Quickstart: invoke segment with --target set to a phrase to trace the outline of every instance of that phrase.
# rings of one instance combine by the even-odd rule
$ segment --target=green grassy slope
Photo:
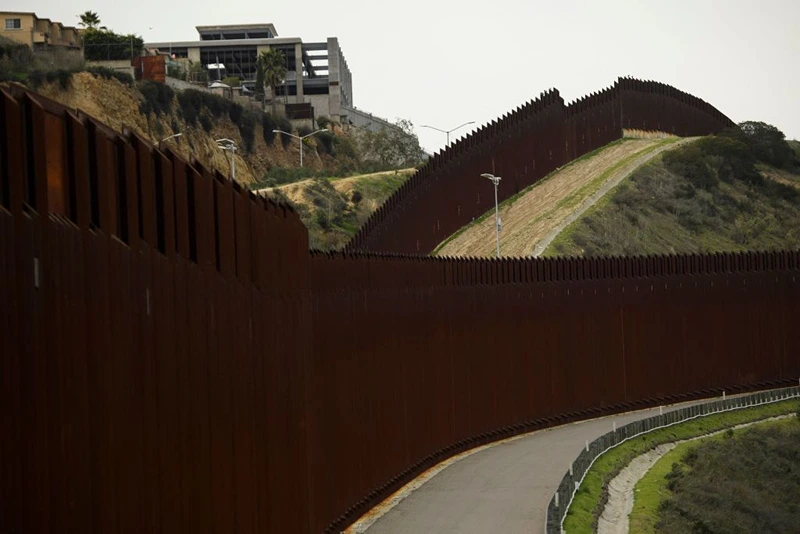
[[[343,247],[378,207],[416,171],[412,168],[394,171],[388,171],[354,176],[346,178],[316,178],[265,190],[265,194],[288,201],[294,206],[309,231],[309,244],[311,249],[326,250],[335,250]]]
[[[800,173],[797,169],[781,170],[758,162],[743,143],[723,137],[712,137],[678,149],[645,165],[562,232],[545,252],[544,256],[598,256],[782,249],[800,248]]]
[[[647,473],[636,483],[634,508],[629,517],[630,531],[642,534],[649,534],[658,532],[657,528],[662,510],[667,515],[673,515],[665,509],[670,505],[661,506],[668,501],[684,500],[688,496],[685,491],[674,494],[669,488],[677,489],[678,481],[683,478],[693,479],[692,467],[698,458],[697,448],[703,446],[702,454],[707,455],[710,449],[717,453],[722,449],[727,451],[733,445],[730,440],[743,438],[752,444],[752,440],[744,434],[755,431],[761,439],[777,430],[790,434],[800,432],[800,425],[796,416],[791,415],[787,419],[761,421],[757,425],[735,430],[731,428],[723,433],[693,441],[687,441],[680,444],[659,459]],[[721,456],[710,454],[715,466],[724,469],[723,465],[735,459],[727,454]],[[696,479],[691,481],[688,488],[692,493],[689,498],[699,498],[695,492],[699,489]],[[764,466],[759,466],[754,463],[749,466],[759,472],[752,480],[762,478],[764,474],[761,470]],[[765,511],[756,506],[754,510],[747,510],[747,515],[757,516]],[[737,473],[737,477],[753,475],[751,473]],[[765,496],[757,489],[756,494],[760,499]],[[765,460],[764,455],[759,455],[761,462]],[[762,452],[764,447],[757,447],[758,452]],[[714,446],[712,442],[722,442]],[[708,486],[716,488],[716,483]],[[740,447],[732,447],[741,451]],[[673,528],[680,525],[672,524]]]
[[[758,532],[789,533],[798,532],[800,481],[796,475],[800,450],[800,426],[796,418],[779,425],[775,424],[746,430],[739,435],[726,439],[712,440],[688,451],[679,464],[675,463],[667,476],[670,495],[659,507],[659,520],[655,531],[663,533],[704,532]]]

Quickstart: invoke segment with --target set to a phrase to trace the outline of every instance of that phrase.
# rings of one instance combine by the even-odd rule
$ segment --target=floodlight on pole
[[[421,125],[420,128],[429,128],[446,134],[447,138],[447,147],[450,143],[450,133],[451,133],[465,126],[476,123],[474,121],[470,121],[449,130],[444,130],[433,126],[427,125]]]
[[[238,148],[236,145],[235,141],[225,138],[217,139],[216,141],[218,148],[231,153],[230,168],[230,178],[231,182],[235,181],[235,154]]]
[[[158,147],[160,151],[161,149],[162,143],[171,139],[180,137],[184,134],[182,133],[178,133],[171,135],[162,139],[158,142]]]
[[[500,259],[500,237],[501,221],[499,216],[498,199],[498,188],[501,178],[488,173],[484,173],[479,176],[489,179],[494,184],[495,198],[496,226],[496,242],[497,258]]]
[[[303,141],[307,138],[322,132],[327,132],[328,130],[327,128],[323,128],[315,131],[311,133],[304,136],[298,136],[282,130],[277,129],[273,130],[273,133],[278,133],[282,134],[298,139],[300,142],[300,167],[303,168]]]

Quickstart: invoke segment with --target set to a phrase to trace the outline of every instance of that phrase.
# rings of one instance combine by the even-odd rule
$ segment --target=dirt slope
[[[329,180],[335,190],[342,194],[350,196],[352,192],[358,190],[363,194],[363,201],[367,202],[372,211],[378,208],[385,199],[384,193],[390,194],[395,190],[394,183],[399,179],[401,184],[414,172],[414,168],[393,170],[342,178],[333,178]],[[278,191],[295,204],[310,204],[306,192],[316,179],[308,179],[272,188],[266,188],[255,191],[264,194],[268,194],[274,191]]]
[[[528,256],[545,248],[537,245],[545,240],[549,242],[572,217],[584,211],[608,190],[638,167],[662,151],[680,144],[682,140],[651,135],[646,138],[625,138],[585,156],[558,170],[538,183],[500,205],[500,215],[502,223],[501,238],[501,255],[506,256]],[[495,251],[495,228],[493,210],[444,242],[434,254],[441,256],[492,256]]]
[[[154,143],[175,133],[183,133],[181,137],[168,141],[170,147],[186,159],[195,158],[204,164],[227,175],[229,171],[229,160],[226,153],[217,147],[214,139],[227,138],[235,140],[241,148],[243,143],[239,129],[229,118],[215,119],[211,130],[207,133],[201,126],[187,124],[178,109],[177,100],[173,101],[172,109],[166,114],[146,116],[140,112],[141,94],[135,89],[128,87],[116,80],[97,77],[87,72],[80,72],[72,75],[68,88],[64,89],[57,83],[43,85],[36,91],[70,108],[81,110],[119,132],[125,127],[148,139]],[[285,149],[281,142],[265,143],[260,125],[256,129],[252,152],[241,150],[236,155],[236,181],[247,184],[257,181],[272,167],[296,167],[299,157],[298,145],[294,141]],[[321,156],[307,147],[305,155],[307,168],[320,169],[334,164],[329,156]]]

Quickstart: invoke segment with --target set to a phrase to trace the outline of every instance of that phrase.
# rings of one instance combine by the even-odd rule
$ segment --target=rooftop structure
[[[276,97],[287,104],[311,104],[317,116],[325,115],[338,120],[342,114],[342,106],[352,106],[352,76],[337,39],[332,37],[323,42],[304,43],[299,37],[279,37],[273,23],[260,24],[197,26],[199,40],[193,41],[145,43],[146,48],[168,54],[175,59],[185,58],[207,70],[210,80],[218,80],[230,76],[238,77],[247,89],[254,90],[256,78],[256,60],[261,52],[271,49],[279,50],[285,58],[287,73],[285,83],[277,89]]]
[[[39,48],[52,46],[78,49],[82,48],[83,41],[77,29],[70,26],[65,26],[59,22],[54,22],[46,18],[38,18],[34,12],[22,12],[0,11],[0,19],[4,20],[0,30],[0,36],[27,45],[32,48]]]

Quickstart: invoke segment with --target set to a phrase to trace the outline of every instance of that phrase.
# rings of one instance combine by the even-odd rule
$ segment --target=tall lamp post
[[[273,133],[278,133],[282,134],[298,139],[300,142],[300,167],[303,168],[303,142],[306,138],[310,137],[319,133],[328,131],[328,128],[323,128],[301,137],[282,130],[273,130]]]
[[[183,133],[177,133],[160,140],[158,144],[159,151],[160,150],[161,150],[162,143],[171,139],[176,138],[177,138],[183,135]]]
[[[495,198],[496,226],[497,258],[500,258],[500,237],[501,221],[499,216],[498,201],[498,188],[501,177],[497,177],[489,173],[485,173],[480,176],[490,180],[494,184]]]
[[[461,125],[449,130],[444,130],[433,126],[425,125],[421,125],[420,127],[428,128],[433,129],[446,134],[447,138],[447,147],[450,143],[450,133],[451,133],[465,126],[476,123],[474,121],[470,121]]]
[[[237,147],[235,141],[226,138],[216,139],[217,146],[224,151],[227,151],[231,153],[230,166],[230,178],[231,182],[235,181],[235,154],[238,148]]]

